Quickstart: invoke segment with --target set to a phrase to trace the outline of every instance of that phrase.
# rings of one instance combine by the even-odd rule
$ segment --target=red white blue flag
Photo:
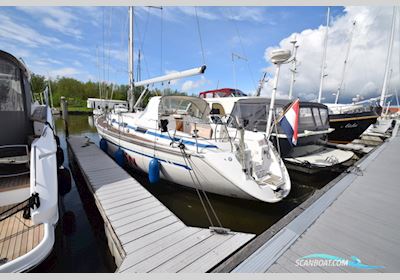
[[[287,136],[289,143],[293,146],[297,145],[298,133],[299,111],[299,99],[296,99],[289,107],[279,122],[280,125],[283,130]]]

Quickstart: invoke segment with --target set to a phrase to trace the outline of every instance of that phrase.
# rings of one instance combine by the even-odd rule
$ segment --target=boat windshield
[[[232,111],[230,120],[229,121],[229,126],[237,128],[238,126],[238,122],[242,124],[246,130],[257,131],[266,131],[267,119],[268,116],[267,111],[267,107],[269,104],[262,102],[258,103],[236,102]],[[283,105],[276,105],[275,108],[275,114],[276,116],[280,115],[283,109]]]
[[[238,97],[247,96],[241,90],[237,89],[231,89],[229,92],[223,91],[218,92],[217,90],[215,93],[215,95],[219,97]]]
[[[0,57],[0,111],[23,111],[24,109],[21,83],[20,72],[19,68],[14,64]]]
[[[164,116],[173,115],[186,115],[191,117],[200,119],[207,120],[210,110],[207,102],[202,99],[197,97],[181,96],[166,96],[161,98],[161,101],[159,105],[159,114]]]
[[[242,99],[236,102],[232,111],[231,116],[228,122],[231,127],[238,127],[237,123],[239,122],[246,130],[257,131],[266,131],[267,119],[269,112],[269,105],[270,99],[260,98],[258,99]],[[304,102],[300,102],[299,122],[299,126],[298,128],[299,132],[304,132],[304,130],[325,130],[329,128],[328,111],[327,107],[321,104],[309,102]],[[275,105],[275,117],[278,122],[282,113],[291,103],[289,100],[276,100]],[[278,131],[282,133],[280,126],[278,126]]]
[[[329,109],[329,114],[345,114],[356,113],[369,112],[373,110],[373,109],[379,105],[372,101],[360,104],[330,104],[328,105]]]

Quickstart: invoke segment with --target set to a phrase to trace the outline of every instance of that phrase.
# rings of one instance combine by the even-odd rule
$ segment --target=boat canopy
[[[159,115],[171,115],[173,114],[188,115],[195,118],[206,120],[208,116],[210,110],[207,102],[201,98],[190,96],[165,96],[161,98],[159,106]]]
[[[152,97],[149,102],[144,111],[142,117],[146,119],[154,119],[160,116],[179,115],[184,115],[200,119],[206,121],[208,120],[210,109],[207,102],[199,97],[189,96],[163,96],[161,97]]]
[[[239,89],[227,88],[220,88],[222,89],[217,89],[201,92],[199,93],[199,97],[206,98],[225,97],[237,97],[248,96],[240,90]]]
[[[238,100],[235,104],[231,114],[234,120],[232,120],[231,125],[236,126],[237,121],[240,121],[244,126],[246,130],[257,131],[266,131],[267,118],[269,111],[270,98],[247,98]],[[316,131],[326,130],[329,128],[328,107],[320,103],[300,101],[299,124],[298,132],[301,133],[305,130]],[[276,119],[278,120],[285,110],[291,103],[291,100],[277,99],[275,102],[275,111]],[[283,134],[283,132],[278,125],[278,132]]]

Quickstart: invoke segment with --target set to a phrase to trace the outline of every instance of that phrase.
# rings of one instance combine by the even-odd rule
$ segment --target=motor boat
[[[1,230],[0,245],[0,272],[22,272],[30,270],[42,262],[52,250],[55,240],[55,228],[59,217],[58,208],[58,168],[61,164],[62,151],[54,131],[54,125],[51,108],[47,105],[41,105],[37,102],[33,102],[30,84],[30,74],[24,63],[7,52],[0,51],[0,128],[2,132],[0,136],[0,226]]]
[[[354,156],[353,152],[333,148],[327,146],[327,140],[334,129],[330,128],[328,114],[328,107],[320,103],[300,101],[298,133],[298,139],[295,147],[288,141],[287,136],[284,132],[279,123],[279,117],[293,101],[280,98],[275,101],[274,123],[276,124],[271,134],[271,140],[280,155],[284,160],[288,168],[299,171],[309,173],[314,173],[336,169],[341,166],[346,166]],[[244,129],[256,133],[265,134],[267,121],[271,99],[260,97],[238,97],[234,98],[227,97],[223,98],[205,98],[214,114],[210,116],[213,122],[227,122],[229,128],[236,128],[241,125],[235,120],[239,119],[243,120]],[[225,113],[225,120],[220,119]]]

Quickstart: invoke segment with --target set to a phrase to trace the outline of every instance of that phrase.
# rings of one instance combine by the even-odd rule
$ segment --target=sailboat
[[[288,195],[291,187],[290,179],[286,167],[273,146],[263,135],[237,129],[237,137],[233,138],[226,134],[224,128],[209,121],[210,110],[206,101],[198,97],[192,96],[160,96],[152,97],[144,110],[140,109],[141,101],[146,94],[147,85],[205,73],[206,65],[196,68],[134,83],[133,78],[133,8],[130,8],[129,80],[130,88],[128,95],[129,112],[121,112],[113,111],[96,119],[95,124],[101,139],[100,146],[106,151],[114,154],[117,160],[121,163],[125,160],[133,168],[148,173],[150,182],[155,182],[160,179],[164,179],[180,185],[212,193],[233,197],[273,203],[281,200]],[[133,96],[134,86],[146,86],[138,100],[134,103]]]
[[[340,92],[345,76],[345,72],[347,64],[355,22],[353,22],[353,31],[352,31],[343,67],[341,81],[336,94],[335,103],[325,103],[329,109],[329,119],[330,127],[335,130],[329,134],[329,142],[341,144],[349,143],[355,139],[359,138],[362,133],[372,124],[374,124],[381,113],[381,106],[374,104],[358,103],[354,102],[351,104],[340,104],[338,103]],[[324,70],[325,66],[326,55],[328,36],[330,13],[330,9],[328,6],[327,15],[327,20],[322,62],[321,66],[320,87],[319,88],[318,101],[320,104],[322,97],[323,82],[326,75]]]
[[[0,51],[0,128],[2,132],[0,136],[0,226],[1,230],[0,247],[0,272],[21,272],[29,270],[41,263],[52,250],[55,240],[55,228],[59,217],[58,208],[58,170],[62,163],[62,151],[59,145],[59,141],[54,132],[54,124],[49,101],[48,90],[45,96],[46,104],[41,105],[37,102],[33,102],[30,84],[30,74],[24,63],[7,52]]]
[[[396,114],[388,114],[390,107],[390,101],[386,106],[385,110],[383,110],[377,122],[373,124],[366,130],[365,135],[376,136],[387,136],[391,129],[393,129],[395,124],[396,118],[398,119],[399,114],[397,110]],[[390,64],[392,56],[394,39],[395,31],[396,18],[397,12],[400,17],[400,12],[396,6],[394,6],[392,19],[390,39],[388,47],[387,59],[386,62],[384,79],[380,98],[379,103],[382,108],[385,107],[385,100],[389,97],[387,92],[388,90],[388,86],[392,72],[392,69],[390,69]],[[398,101],[397,90],[396,93],[397,105],[399,105]]]

